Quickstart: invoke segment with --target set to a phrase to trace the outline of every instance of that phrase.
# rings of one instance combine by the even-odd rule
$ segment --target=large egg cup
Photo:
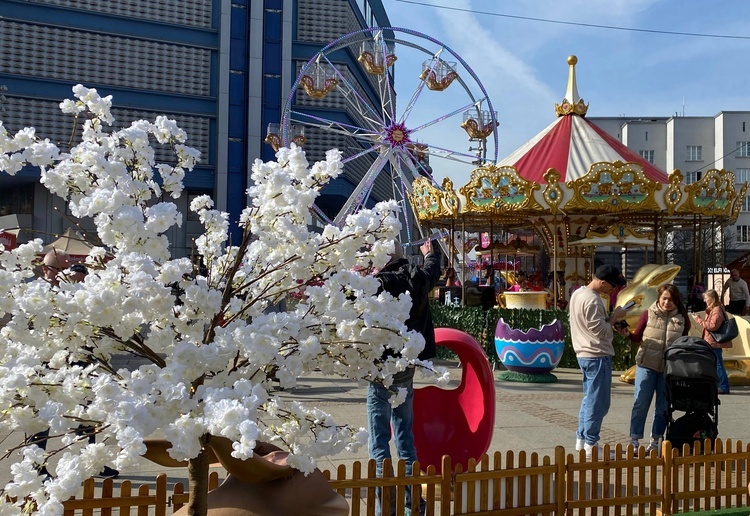
[[[498,375],[499,379],[513,381],[539,383],[556,381],[558,379],[550,372],[560,364],[564,349],[564,331],[561,321],[556,319],[551,323],[545,325],[538,329],[532,328],[526,331],[511,328],[501,317],[497,324],[495,336],[495,344],[497,353],[501,362],[507,370]]]

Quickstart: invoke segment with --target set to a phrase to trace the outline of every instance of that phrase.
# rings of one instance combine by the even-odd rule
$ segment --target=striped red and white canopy
[[[549,168],[554,168],[561,174],[561,181],[575,180],[587,174],[592,164],[599,162],[635,162],[642,165],[644,174],[650,179],[662,183],[669,183],[667,174],[634,152],[593,123],[580,116],[570,115],[559,117],[546,128],[507,157],[499,162],[497,166],[513,166],[524,179],[540,183],[546,183],[543,176]]]

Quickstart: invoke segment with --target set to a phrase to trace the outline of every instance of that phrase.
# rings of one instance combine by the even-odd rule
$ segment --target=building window
[[[702,146],[687,146],[686,161],[702,161]]]
[[[750,142],[747,141],[743,142],[738,141],[736,144],[736,152],[735,157],[750,157]]]
[[[737,243],[750,243],[750,226],[746,225],[736,225],[737,235]]]
[[[750,212],[750,196],[746,196],[744,200],[743,201],[741,211],[744,212]]]
[[[702,178],[702,173],[699,171],[691,171],[685,173],[684,178],[685,183],[688,184],[694,183]]]
[[[650,163],[654,164],[654,150],[640,150],[639,152],[640,156],[646,160]]]
[[[738,168],[735,172],[735,183],[741,183],[750,182],[750,168]]]

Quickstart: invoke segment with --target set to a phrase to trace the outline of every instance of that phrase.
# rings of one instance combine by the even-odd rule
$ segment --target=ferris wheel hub
[[[387,144],[392,148],[397,148],[404,147],[410,143],[411,143],[410,136],[411,131],[407,129],[404,123],[399,122],[395,122],[383,128],[382,137],[382,141]]]

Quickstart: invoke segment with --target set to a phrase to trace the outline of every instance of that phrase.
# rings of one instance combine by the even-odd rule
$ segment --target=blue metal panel
[[[113,95],[117,107],[148,110],[161,113],[166,112],[216,117],[216,100],[211,97],[199,97],[119,87],[90,82],[86,82],[85,86],[96,88],[101,95]],[[0,81],[9,88],[5,95],[14,95],[26,97],[59,101],[68,98],[72,98],[72,88],[75,83],[41,78],[15,76],[0,74]]]
[[[192,171],[185,175],[184,185],[186,189],[199,189],[213,191],[215,181],[213,168],[201,167],[197,167]]]
[[[267,42],[264,46],[263,73],[268,74],[281,75],[282,71],[282,64],[281,59],[282,51],[282,47],[281,43],[275,43]]]
[[[233,70],[247,71],[248,61],[248,57],[247,40],[244,38],[236,38],[232,37],[230,41],[230,68]],[[246,10],[241,10],[235,9],[238,11],[244,12]]]
[[[12,20],[27,21],[61,27],[67,27],[81,30],[181,44],[191,46],[210,48],[218,48],[218,33],[216,29],[206,29],[131,18],[49,5],[44,5],[14,0],[4,0],[0,5],[0,17]]]
[[[264,19],[264,27],[265,31],[264,36],[267,41],[272,41],[281,42],[282,38],[282,13],[274,11],[266,11]]]
[[[230,33],[232,37],[246,38],[247,28],[247,20],[244,14],[247,13],[247,9],[233,6],[232,9],[232,14],[230,24],[231,28]]]
[[[247,102],[247,90],[246,86],[247,82],[247,76],[244,74],[239,74],[233,73],[229,75],[229,104],[233,107],[241,107]]]

